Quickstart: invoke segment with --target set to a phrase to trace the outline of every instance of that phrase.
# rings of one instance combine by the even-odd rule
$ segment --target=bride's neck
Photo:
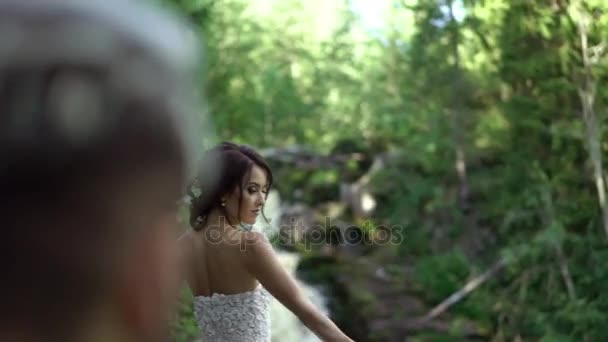
[[[227,218],[225,214],[216,209],[215,209],[211,212],[210,212],[207,218],[207,222],[205,224],[206,229],[213,229],[218,230],[224,232],[231,232],[235,230],[239,230],[237,223],[232,222]]]

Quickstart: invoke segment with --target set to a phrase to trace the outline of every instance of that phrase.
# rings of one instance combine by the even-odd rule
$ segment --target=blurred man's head
[[[184,126],[185,90],[188,73],[195,57],[195,46],[184,43],[191,35],[185,26],[155,9],[123,1],[105,0],[69,1],[15,1],[0,1],[0,188],[2,192],[0,203],[0,272],[4,273],[0,285],[0,338],[55,340],[85,340],[93,335],[100,340],[152,340],[166,337],[166,318],[175,290],[173,239],[176,206],[186,175],[188,156]]]

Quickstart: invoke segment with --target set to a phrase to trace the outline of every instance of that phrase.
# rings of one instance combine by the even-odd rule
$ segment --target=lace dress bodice
[[[256,289],[247,292],[227,295],[215,293],[211,296],[194,296],[194,312],[199,326],[202,331],[203,341],[208,342],[271,342],[270,321],[270,306],[272,297],[260,284]]]

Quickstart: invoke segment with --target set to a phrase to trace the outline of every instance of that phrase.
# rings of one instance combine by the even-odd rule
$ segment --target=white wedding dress
[[[195,296],[193,301],[195,317],[202,332],[203,342],[271,342],[271,336],[270,309],[272,296],[261,284],[256,289],[242,293],[225,295],[215,293],[211,296]]]

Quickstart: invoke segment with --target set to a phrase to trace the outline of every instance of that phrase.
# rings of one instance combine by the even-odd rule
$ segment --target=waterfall
[[[297,317],[277,300],[273,299],[271,308],[272,330],[272,341],[293,342],[314,342],[321,341],[310,330],[303,325]],[[300,287],[309,299],[323,314],[328,315],[326,299],[323,295],[320,289],[307,284],[297,278],[295,274],[300,257],[297,253],[278,250],[277,253],[281,263],[289,273],[295,277]],[[265,214],[271,220],[270,225],[264,222],[263,218],[258,220],[252,229],[262,232],[269,240],[273,235],[278,234],[279,228],[278,224],[281,214],[280,198],[276,191],[271,191],[268,197],[264,210]]]

